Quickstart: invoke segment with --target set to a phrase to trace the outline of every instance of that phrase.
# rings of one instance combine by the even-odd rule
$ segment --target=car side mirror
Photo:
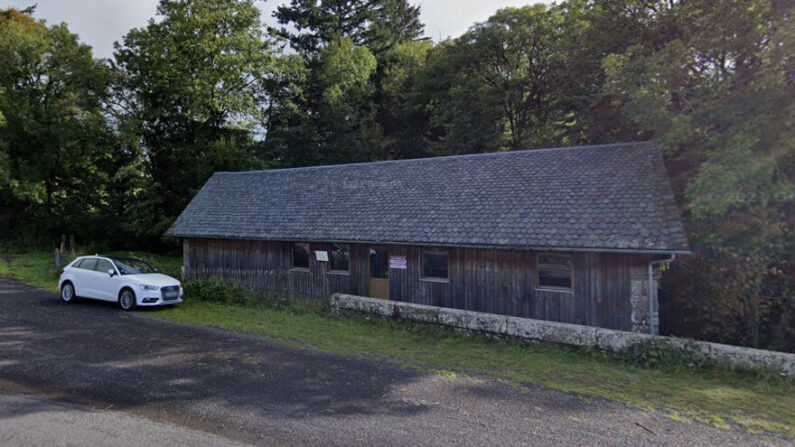
[[[112,269],[108,269],[108,273],[112,278],[115,274],[115,271]]]

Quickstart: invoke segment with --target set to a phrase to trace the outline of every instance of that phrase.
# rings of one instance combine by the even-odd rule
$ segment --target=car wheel
[[[130,288],[125,288],[120,292],[118,301],[121,308],[126,311],[130,311],[135,309],[137,305],[136,298],[134,293]]]
[[[72,283],[67,281],[62,285],[61,290],[61,298],[64,303],[69,303],[75,300],[76,296],[74,287]]]

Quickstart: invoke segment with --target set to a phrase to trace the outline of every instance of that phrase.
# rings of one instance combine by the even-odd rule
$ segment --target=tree
[[[592,48],[585,54],[573,52],[573,48],[584,44],[579,37],[602,34],[585,30],[598,29],[596,6],[579,0],[552,7],[537,5],[499,10],[485,22],[476,24],[461,37],[439,47],[427,65],[428,83],[419,83],[418,99],[429,104],[429,142],[443,153],[545,147],[589,141],[585,131],[588,112],[601,88],[601,57],[616,46],[616,41],[602,38],[598,42],[608,48]]]
[[[151,20],[145,28],[134,29],[125,36],[122,44],[116,44],[114,68],[119,72],[117,113],[120,119],[133,122],[120,127],[133,129],[140,138],[142,160],[140,164],[151,187],[134,198],[131,206],[141,209],[141,202],[147,203],[134,226],[154,240],[164,232],[213,171],[262,167],[252,136],[261,118],[265,79],[272,75],[274,61],[270,41],[263,33],[257,8],[252,0],[161,0],[157,11],[162,20]]]
[[[420,10],[418,6],[412,6],[405,0],[292,0],[289,6],[279,6],[273,15],[283,27],[276,32],[289,41],[295,50],[311,57],[317,54],[323,46],[341,37],[349,38],[354,45],[368,47],[372,52],[379,54],[401,43],[418,39],[422,34],[423,26],[419,19]]]
[[[379,91],[376,98],[377,110],[376,120],[380,125],[383,132],[383,150],[381,156],[392,159],[415,158],[429,155],[428,149],[423,133],[427,119],[426,106],[415,101],[415,93],[420,76],[433,49],[433,44],[425,39],[398,44],[383,55],[376,87]]]
[[[558,97],[561,91],[560,75],[564,57],[558,50],[560,16],[557,11],[548,9],[543,4],[514,9],[501,9],[485,23],[477,24],[461,38],[461,44],[468,47],[465,54],[469,56],[463,63],[467,74],[482,81],[499,100],[507,129],[507,146],[513,149],[547,145],[556,132],[555,127],[564,119],[556,114],[560,109]]]
[[[409,95],[410,107],[422,115],[421,125],[413,129],[414,133],[421,135],[424,147],[423,151],[429,155],[443,155],[482,152],[499,149],[503,138],[501,108],[498,96],[492,95],[489,88],[478,79],[468,75],[462,68],[468,57],[467,48],[454,41],[445,41],[429,51],[425,63],[418,72]]]
[[[652,137],[664,148],[676,191],[686,212],[686,224],[695,255],[679,262],[666,277],[674,333],[719,341],[788,350],[795,350],[795,306],[790,297],[795,287],[794,263],[795,241],[792,224],[795,219],[795,133],[795,64],[793,60],[793,5],[787,2],[753,0],[740,8],[731,0],[712,1],[696,0],[671,5],[663,1],[653,11],[658,37],[605,59],[608,91],[621,101],[624,119],[636,127],[638,136]]]
[[[279,6],[273,14],[280,24],[290,26],[296,30],[292,31],[286,26],[277,32],[291,43],[294,49],[308,56],[316,55],[325,44],[341,37],[347,37],[356,45],[365,45],[367,38],[367,27],[375,17],[374,4],[373,0],[302,0],[291,0],[290,6]]]
[[[393,138],[394,121],[390,121],[396,109],[385,103],[401,93],[386,90],[404,86],[387,77],[402,70],[396,65],[404,61],[401,46],[410,44],[421,36],[423,27],[419,19],[419,7],[412,6],[405,0],[294,0],[288,5],[279,7],[274,15],[284,27],[278,32],[298,52],[301,62],[291,55],[285,57],[283,67],[288,68],[283,77],[300,95],[285,94],[284,83],[271,84],[275,101],[268,106],[270,122],[266,146],[271,154],[282,162],[304,164],[361,161],[390,157],[398,153],[388,144]],[[302,84],[296,84],[300,77]]]
[[[283,66],[286,70],[273,95],[275,103],[271,105],[270,120],[266,145],[271,155],[287,165],[327,164],[370,160],[378,156],[381,135],[379,127],[374,120],[375,110],[372,102],[373,88],[371,77],[376,68],[376,60],[366,47],[356,46],[349,38],[341,37],[323,47],[311,65],[292,56],[286,56]],[[285,84],[297,90],[284,89]]]
[[[383,53],[390,51],[399,45],[421,40],[424,32],[424,26],[420,20],[420,7],[411,5],[405,0],[381,0],[375,10],[373,22],[366,32],[364,44],[373,52],[378,60]]]
[[[96,225],[95,219],[106,205],[107,193],[105,186],[113,156],[109,135],[101,106],[107,95],[108,72],[102,61],[93,59],[90,47],[80,43],[64,24],[49,27],[31,17],[32,8],[25,12],[10,9],[0,11],[0,65],[0,110],[7,124],[0,128],[0,203],[0,228],[8,237],[20,237],[32,242],[57,232],[77,232],[78,236],[102,233]]]

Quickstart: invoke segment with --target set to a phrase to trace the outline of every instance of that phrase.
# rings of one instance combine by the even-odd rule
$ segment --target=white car
[[[124,257],[111,257],[95,255],[79,257],[64,268],[59,280],[60,298],[67,303],[78,297],[114,302],[118,302],[123,310],[132,310],[139,306],[156,306],[177,304],[182,302],[183,289],[179,280],[157,272],[155,268],[138,258]]]

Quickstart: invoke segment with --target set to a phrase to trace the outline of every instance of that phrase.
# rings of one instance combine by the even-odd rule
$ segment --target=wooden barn
[[[651,142],[643,142],[519,151],[248,172],[218,172],[212,176],[166,234],[183,239],[185,278],[228,278],[258,288],[325,299],[337,292],[379,298],[625,330],[656,332],[656,266],[689,249],[660,151]]]

